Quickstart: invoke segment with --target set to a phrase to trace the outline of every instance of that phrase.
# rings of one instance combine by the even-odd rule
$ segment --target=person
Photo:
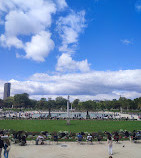
[[[92,143],[92,136],[89,134],[88,133],[87,140],[88,141]]]
[[[4,157],[7,158],[8,158],[10,147],[10,143],[9,139],[6,139],[4,142]]]
[[[125,137],[127,137],[127,139],[130,135],[128,131],[126,129],[125,133]]]
[[[38,142],[41,141],[41,145],[45,144],[44,143],[44,137],[41,135],[39,135],[36,140],[36,145],[38,145]]]
[[[20,145],[22,146],[26,145],[26,135],[24,135],[21,137],[21,141]]]
[[[58,135],[56,133],[53,138],[55,143],[56,141],[58,145]]]
[[[108,145],[108,149],[109,155],[110,155],[114,154],[112,152],[112,138],[109,136],[107,141]]]
[[[115,132],[114,138],[117,143],[118,143],[119,139],[119,135],[118,132]]]
[[[77,134],[78,142],[81,142],[83,138],[81,134],[79,132],[78,136]]]
[[[103,137],[102,136],[98,134],[97,136],[97,140],[99,143],[100,144]]]
[[[136,131],[134,129],[133,134],[133,141],[135,144],[136,138]]]
[[[4,143],[2,139],[1,140],[1,135],[0,138],[0,158],[1,158],[2,148],[4,147]]]

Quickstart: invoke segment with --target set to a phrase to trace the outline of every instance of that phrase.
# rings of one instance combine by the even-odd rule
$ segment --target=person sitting
[[[37,146],[40,140],[42,146],[44,143],[44,137],[41,135],[39,135],[36,139],[36,144]]]
[[[87,142],[91,142],[92,144],[92,137],[89,133],[87,137]]]
[[[83,138],[81,134],[79,132],[78,136],[77,134],[78,142],[81,142]]]
[[[99,143],[100,144],[102,139],[104,138],[102,136],[98,134],[97,136],[97,140]]]
[[[127,139],[130,135],[128,131],[125,131],[125,136]]]
[[[133,134],[133,141],[135,144],[136,140],[136,133],[134,129]]]
[[[24,134],[21,138],[21,143],[20,144],[21,146],[25,146],[26,144],[26,136]]]
[[[53,137],[55,143],[56,141],[58,145],[58,137],[56,133]]]
[[[114,139],[118,144],[119,139],[119,135],[117,131],[116,133],[115,131]]]

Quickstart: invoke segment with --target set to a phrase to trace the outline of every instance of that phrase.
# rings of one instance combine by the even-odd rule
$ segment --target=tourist
[[[103,137],[102,136],[98,134],[97,136],[97,140],[99,143],[100,144]]]
[[[127,139],[130,135],[128,131],[126,129],[125,133],[125,137],[127,137]]]
[[[136,138],[136,131],[134,129],[133,134],[133,141],[135,144]]]
[[[2,139],[1,140],[1,135],[0,138],[0,158],[1,158],[2,148],[4,147],[4,143]]]
[[[36,144],[37,146],[39,141],[40,141],[42,146],[44,143],[44,139],[43,135],[39,135],[36,140]]]
[[[10,147],[10,143],[9,139],[6,139],[4,142],[4,157],[7,158],[8,158]]]
[[[92,142],[92,136],[89,134],[88,133],[87,140],[88,142]]]
[[[118,132],[115,132],[114,136],[114,140],[115,140],[117,144],[119,140],[119,136]]]
[[[55,143],[56,141],[58,145],[58,136],[56,132],[53,137]]]
[[[108,149],[109,155],[110,155],[114,154],[112,152],[112,138],[109,136],[107,141],[108,145]]]
[[[78,142],[81,142],[83,138],[81,134],[79,132],[78,136],[77,134]]]
[[[21,138],[21,143],[20,144],[21,146],[25,146],[26,144],[26,135],[23,135]]]

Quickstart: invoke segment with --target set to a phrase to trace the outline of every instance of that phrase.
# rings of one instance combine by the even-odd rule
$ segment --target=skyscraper
[[[4,86],[4,93],[3,100],[6,100],[7,97],[10,97],[10,93],[11,83],[5,83]]]

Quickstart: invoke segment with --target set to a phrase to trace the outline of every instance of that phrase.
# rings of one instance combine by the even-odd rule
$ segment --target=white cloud
[[[57,29],[59,32],[59,34],[62,40],[62,46],[60,46],[60,51],[62,52],[66,52],[64,53],[68,52],[71,53],[69,52],[74,52],[75,50],[75,45],[77,44],[78,40],[78,38],[81,31],[82,33],[83,28],[85,28],[86,27],[85,22],[85,11],[82,11],[75,13],[73,10],[68,16],[64,17],[60,17],[57,23],[58,26]]]
[[[122,92],[127,92],[131,94],[131,93],[135,92],[140,95],[141,91],[141,77],[140,79],[141,74],[141,70],[121,70],[119,71],[105,71],[107,72],[101,71],[93,71],[85,73],[75,73],[71,74],[59,75],[50,76],[47,74],[41,73],[43,74],[34,74],[31,78],[32,81],[37,81],[35,82],[41,81],[44,83],[49,83],[54,85],[54,94],[56,93],[60,95],[62,94],[63,95],[67,91],[66,96],[67,94],[76,95],[93,95],[93,96],[106,94],[104,95],[115,95],[118,91],[121,95]]]
[[[56,11],[56,7],[54,3],[52,1],[38,0],[32,1],[34,0],[27,1],[15,0],[11,2],[11,0],[9,0],[9,2],[13,3],[14,7],[16,7],[13,11],[13,7],[10,7],[5,17],[5,33],[8,35],[15,35],[13,36],[22,35],[28,35],[41,32],[39,31],[45,30],[46,27],[50,27],[51,23],[52,23],[51,19],[51,15],[55,13]]]
[[[0,45],[2,45],[4,47],[9,47],[9,49],[12,45],[13,46],[17,48],[24,48],[24,46],[21,40],[20,40],[15,36],[7,36],[3,34],[0,36]]]
[[[120,41],[125,45],[129,45],[133,44],[132,41],[128,40],[129,39],[125,39]]]
[[[68,6],[65,0],[56,0],[57,5],[59,10],[61,10],[67,7]]]
[[[51,26],[52,22],[52,15],[56,13],[57,11],[61,11],[67,7],[67,4],[65,0],[7,0],[5,1],[1,1],[0,4],[0,12],[2,13],[4,22],[5,31],[4,33],[0,35],[0,40],[1,46],[7,47],[11,48],[12,47],[18,48],[17,49],[21,48],[26,51],[24,52],[26,53],[25,57],[29,59],[30,58],[33,60],[43,62],[41,61],[45,61],[45,58],[54,47],[54,43],[52,39],[51,38],[51,34],[49,30]],[[23,57],[23,55],[18,54],[17,57]],[[36,43],[39,42],[38,44]],[[41,47],[40,49],[38,48]]]
[[[70,95],[73,99],[77,98],[85,100],[94,99],[114,99],[114,98],[118,99],[120,95],[132,99],[137,97],[141,97],[141,70],[122,70],[118,71],[93,71],[85,73],[72,73],[61,75],[49,75],[45,73],[37,73],[33,75],[26,81],[18,81],[13,79],[9,81],[13,85],[10,87],[12,87],[11,91],[12,95],[19,93],[25,93],[23,92],[29,93],[31,97],[41,98],[39,97],[42,96],[65,96]],[[3,89],[4,81],[0,81],[0,97],[3,97]]]
[[[4,83],[6,83],[6,81],[0,80],[0,98],[3,99],[4,86]]]
[[[83,30],[86,26],[85,21],[85,11],[83,10],[81,11],[76,13],[73,11],[68,15],[65,17],[60,17],[57,23],[57,31],[59,31],[59,34],[62,40],[62,44],[59,48],[59,51],[63,53],[62,54],[58,59],[56,67],[57,72],[58,71],[64,72],[71,71],[77,71],[86,72],[90,70],[89,65],[87,60],[79,61],[77,61],[73,60],[71,54],[75,52],[78,44],[78,41],[79,35]]]
[[[58,59],[57,65],[56,66],[56,70],[59,71],[63,72],[70,71],[78,71],[78,70],[82,72],[86,72],[90,71],[89,65],[87,61],[87,60],[80,61],[76,61],[72,59],[71,55],[67,54],[68,53],[63,53]]]
[[[25,57],[28,58],[30,58],[36,61],[38,61],[43,62],[45,58],[46,57],[47,57],[50,51],[54,49],[54,43],[52,39],[51,41],[51,34],[48,32],[43,31],[38,34],[32,37],[31,42],[27,42],[25,47],[26,55]]]
[[[49,53],[55,48],[55,44],[51,37],[52,34],[50,30],[52,23],[52,16],[58,12],[62,11],[68,7],[69,11],[66,17],[61,16],[56,24],[61,38],[62,39],[62,43],[59,49],[62,52],[74,52],[77,47],[79,35],[83,30],[86,27],[85,22],[85,11],[76,12],[72,10],[70,10],[65,0],[8,0],[0,2],[0,11],[3,15],[5,31],[4,33],[0,35],[0,42],[1,46],[10,48],[13,47],[22,49],[25,51],[25,55],[19,53],[15,55],[18,58],[25,58],[40,62],[44,62]],[[86,60],[82,61],[76,61],[72,60],[75,64],[75,68],[72,69],[78,69],[86,71],[89,69],[89,65]],[[63,66],[60,66],[59,70]],[[61,64],[58,62],[59,66]]]

